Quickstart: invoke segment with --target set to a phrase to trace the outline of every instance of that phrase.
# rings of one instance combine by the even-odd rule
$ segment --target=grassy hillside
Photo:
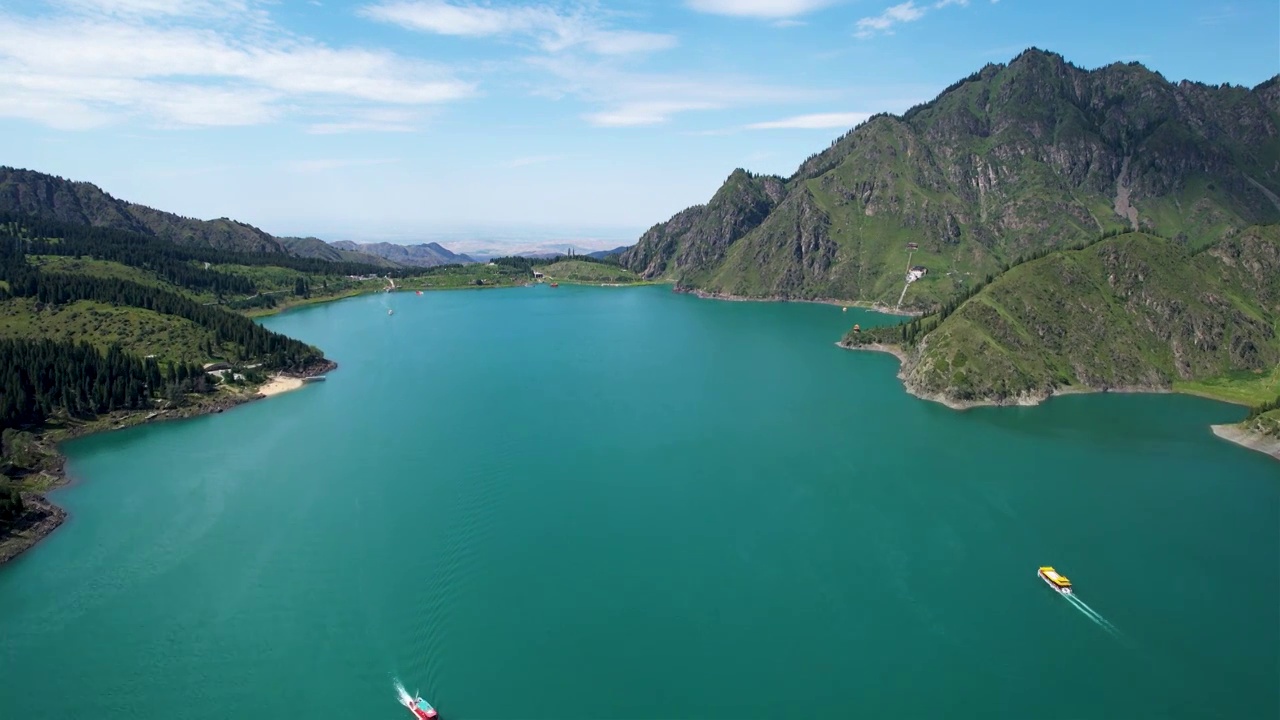
[[[1241,424],[1246,429],[1257,434],[1274,438],[1280,439],[1280,410],[1274,410],[1261,414]]]
[[[1264,368],[1253,370],[1232,371],[1217,377],[1195,381],[1174,380],[1173,387],[1175,391],[1211,398],[1253,407],[1262,405],[1276,398],[1280,398],[1280,365],[1268,370]]]
[[[140,357],[155,355],[161,362],[176,361],[196,363],[235,359],[234,345],[214,349],[214,333],[189,320],[138,308],[124,307],[88,300],[44,307],[31,298],[14,298],[0,303],[0,338],[47,339],[79,343],[86,342],[104,352],[115,343],[127,352]]]
[[[253,226],[225,218],[207,221],[189,218],[120,200],[89,183],[72,181],[38,172],[0,166],[0,212],[10,212],[81,225],[127,231],[181,245],[224,250],[285,254],[285,249],[277,239]]]
[[[665,277],[698,289],[752,297],[836,298],[894,305],[929,311],[1011,261],[1048,248],[1068,247],[1110,231],[1137,230],[1156,233],[1194,250],[1251,225],[1280,222],[1280,81],[1274,79],[1252,89],[1185,82],[1175,84],[1134,62],[1085,71],[1050,53],[1029,49],[1007,65],[990,65],[901,116],[877,115],[803,163],[790,178],[757,177],[737,170],[707,205],[693,207],[650,229],[622,258],[623,264],[647,277]],[[908,265],[923,265],[929,274],[907,287],[904,276]]]
[[[1280,366],[1280,226],[1271,226],[1242,232],[1196,252],[1177,242],[1140,233],[1122,234],[1077,251],[1061,251],[1014,267],[949,312],[915,321],[903,327],[848,334],[849,344],[890,343],[905,346],[904,379],[913,392],[954,402],[992,401],[1005,402],[1041,398],[1063,389],[1136,388],[1178,389],[1249,404],[1273,392]]]
[[[635,273],[616,265],[576,260],[562,260],[538,268],[548,279],[571,282],[598,283],[631,283],[638,282],[642,279]]]

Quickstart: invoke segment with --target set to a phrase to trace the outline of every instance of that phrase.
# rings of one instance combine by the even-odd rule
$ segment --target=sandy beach
[[[258,389],[258,393],[266,397],[269,397],[300,388],[304,384],[302,378],[280,375],[276,375]]]

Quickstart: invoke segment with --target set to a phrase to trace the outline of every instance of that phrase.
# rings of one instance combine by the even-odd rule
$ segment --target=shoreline
[[[1222,424],[1220,425],[1211,425],[1211,429],[1217,437],[1245,448],[1263,453],[1280,462],[1280,437],[1274,437],[1255,432],[1236,424]]]
[[[900,347],[873,343],[862,345],[851,345],[839,340],[836,345],[845,350],[887,353],[897,357],[900,362],[897,376],[908,394],[920,399],[941,404],[953,410],[962,411],[978,407],[1035,407],[1054,397],[1071,395],[1115,393],[1126,394],[1182,394],[1237,405],[1241,403],[1211,396],[1202,392],[1181,392],[1174,389],[1152,386],[1127,386],[1112,388],[1099,388],[1076,386],[1057,387],[1047,392],[1021,395],[1009,401],[980,400],[968,401],[955,400],[940,393],[923,393],[906,382],[904,374],[908,357]],[[1280,438],[1262,434],[1236,424],[1209,425],[1213,433],[1222,439],[1248,449],[1263,453],[1280,461]]]
[[[899,359],[900,365],[897,375],[907,393],[920,399],[941,404],[953,410],[962,411],[979,407],[1035,407],[1054,397],[1084,394],[1175,394],[1172,389],[1155,386],[1127,386],[1098,388],[1086,386],[1058,386],[1046,391],[1024,393],[1005,400],[958,400],[941,393],[925,393],[908,383],[905,377],[906,365],[908,361],[906,353],[898,346],[875,343],[852,345],[839,340],[835,344],[843,349],[854,351],[881,352],[893,355]]]
[[[816,298],[808,299],[784,297],[780,296],[758,297],[739,296],[730,294],[710,292],[694,288],[682,287],[676,284],[672,292],[693,295],[702,299],[717,300],[736,302],[762,302],[805,303],[852,307],[888,315],[904,317],[920,317],[924,315],[923,311],[898,310],[884,306],[877,306],[867,301],[844,300],[833,298]]]
[[[301,388],[305,384],[301,376],[292,376],[279,373],[274,375],[270,378],[257,389],[257,395],[267,398]]]
[[[559,284],[592,287],[638,287],[660,285],[668,283],[658,281],[614,282],[603,282],[583,280],[568,280],[552,278],[546,283],[541,279],[535,282],[535,284],[549,284],[549,282],[555,282]]]
[[[45,496],[49,491],[67,486],[71,481],[66,472],[66,458],[59,447],[64,442],[96,434],[122,430],[143,425],[180,420],[221,413],[232,408],[303,387],[303,378],[323,375],[337,368],[338,364],[331,360],[325,360],[296,373],[275,373],[266,382],[251,390],[218,390],[215,397],[202,397],[192,405],[154,411],[134,410],[106,414],[89,421],[69,427],[45,427],[32,433],[35,446],[45,457],[45,467],[37,472],[37,490],[20,492],[27,512],[0,539],[0,566],[20,556],[56,530],[67,518],[67,512]]]
[[[9,532],[4,542],[0,542],[0,566],[19,556],[48,536],[64,522],[67,516],[66,511],[51,502],[41,494],[21,492],[26,513]]]
[[[274,308],[246,310],[241,312],[246,316],[255,319],[275,316],[291,310],[319,305],[375,294],[388,292],[385,285],[381,287],[353,291],[336,295],[305,299]],[[490,285],[468,285],[444,287],[427,286],[421,287],[396,286],[394,293],[409,292],[415,292],[463,290],[479,290],[499,288],[514,288],[524,286],[520,284],[504,284],[497,283]]]

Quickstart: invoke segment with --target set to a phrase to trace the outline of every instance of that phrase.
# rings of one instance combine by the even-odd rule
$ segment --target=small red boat
[[[556,282],[552,282],[551,284],[550,282],[550,287],[552,287],[553,288],[558,287],[558,283]]]
[[[419,696],[411,698],[404,697],[401,702],[409,709],[418,720],[438,720],[438,713],[429,703]]]

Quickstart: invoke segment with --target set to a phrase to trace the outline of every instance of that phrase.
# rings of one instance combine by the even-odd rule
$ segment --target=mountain
[[[349,242],[327,243],[317,238],[277,238],[253,226],[225,218],[207,221],[185,217],[117,199],[90,183],[73,181],[29,170],[0,167],[0,212],[17,213],[74,224],[122,230],[185,245],[241,252],[277,253],[336,262],[353,262],[388,268],[407,266],[431,267],[444,264],[474,262],[463,255],[456,255],[434,243],[407,248],[389,243],[359,245]]]
[[[215,249],[248,252],[284,253],[285,249],[277,239],[253,226],[225,218],[207,221],[189,218],[116,199],[90,183],[72,181],[38,172],[0,166],[0,211],[27,214],[42,218],[83,225],[123,230],[167,240],[178,244],[210,247]]]
[[[401,266],[380,256],[358,251],[341,249],[316,237],[281,237],[277,238],[288,253],[297,257],[312,258],[334,262],[357,262],[379,267],[395,268]]]
[[[620,255],[632,246],[621,246],[610,250],[596,251],[587,253],[587,256],[597,259],[603,259],[611,255]]]
[[[1265,390],[1272,399],[1280,376],[1280,226],[1253,227],[1196,250],[1177,240],[1133,232],[1106,239],[1079,250],[1053,252],[1044,257],[1015,266],[948,313],[913,321],[911,325],[849,333],[844,343],[853,346],[877,343],[898,345],[903,359],[901,376],[911,393],[953,404],[1035,402],[1057,392],[1090,389],[1202,389],[1178,386],[1200,380],[1227,378],[1203,390],[1225,397],[1224,383],[1239,390]]]
[[[338,241],[329,244],[340,250],[370,254],[406,266],[429,267],[448,264],[466,264],[477,262],[464,254],[456,254],[435,242],[415,245],[403,245],[385,242],[375,243],[357,243],[350,241]]]
[[[1006,65],[992,63],[901,116],[876,115],[808,159],[788,178],[734,171],[706,205],[694,206],[651,228],[622,257],[623,265],[647,277],[673,279],[678,285],[712,292],[757,297],[802,298],[827,297],[893,305],[905,289],[904,307],[929,309],[1013,259],[1046,248],[1069,246],[1106,232],[1133,229],[1158,233],[1192,249],[1252,225],[1280,222],[1280,75],[1253,88],[1170,81],[1134,62],[1084,70],[1051,53],[1030,48]],[[904,288],[904,272],[909,265],[923,265],[928,274]]]

